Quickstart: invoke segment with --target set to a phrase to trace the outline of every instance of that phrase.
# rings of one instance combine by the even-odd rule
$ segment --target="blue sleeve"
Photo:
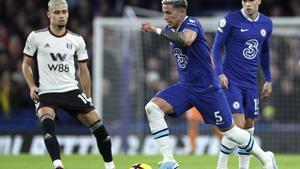
[[[271,82],[272,80],[270,66],[270,48],[269,44],[272,32],[272,24],[269,33],[268,31],[267,37],[263,44],[262,48],[261,61],[261,66],[264,76],[266,82]]]
[[[214,41],[212,49],[212,55],[213,61],[217,75],[223,74],[222,57],[222,50],[226,43],[231,31],[231,25],[227,23],[225,22],[227,22],[225,18],[224,18],[220,21],[219,25]]]
[[[167,26],[165,26],[163,30],[164,31],[171,31],[171,29]],[[173,30],[173,32],[174,32],[174,31]]]
[[[198,34],[199,32],[199,28],[198,30],[199,26],[201,29],[201,26],[198,20],[194,18],[192,18],[190,17],[186,22],[185,26],[184,24],[184,29],[188,29],[193,31],[194,32]]]

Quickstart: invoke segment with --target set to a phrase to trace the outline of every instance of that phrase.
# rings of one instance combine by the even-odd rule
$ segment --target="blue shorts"
[[[227,98],[228,103],[233,114],[238,113],[242,113],[244,114],[246,119],[249,118],[258,118],[259,114],[259,103],[258,90],[256,89],[250,89],[238,87],[238,86],[229,82],[228,90],[224,90],[224,92]]]
[[[157,93],[155,97],[161,98],[169,103],[173,108],[176,113],[169,116],[174,117],[178,117],[184,113],[190,108],[195,107],[200,111],[202,116],[205,123],[210,124],[216,125],[220,128],[227,128],[231,126],[233,122],[231,113],[225,96],[222,89],[213,89],[209,91],[204,92],[199,90],[197,92],[197,88],[193,87],[193,88],[185,86],[181,84],[177,83],[170,86],[164,89]]]

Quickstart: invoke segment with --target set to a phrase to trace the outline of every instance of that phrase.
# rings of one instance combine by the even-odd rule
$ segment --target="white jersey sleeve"
[[[88,56],[85,42],[83,38],[83,37],[80,36],[79,43],[78,41],[79,45],[77,51],[76,49],[77,58],[78,56],[77,60],[79,61],[83,61],[88,59]]]
[[[26,41],[26,42],[23,52],[24,54],[29,56],[33,56],[37,49],[37,46],[35,37],[35,33],[34,31],[30,33]]]

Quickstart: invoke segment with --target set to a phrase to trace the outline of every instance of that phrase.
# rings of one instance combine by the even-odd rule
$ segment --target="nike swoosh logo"
[[[241,32],[245,32],[249,30],[247,29],[241,29]]]

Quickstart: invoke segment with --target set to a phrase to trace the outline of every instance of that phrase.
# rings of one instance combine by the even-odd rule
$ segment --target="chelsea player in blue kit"
[[[254,131],[254,119],[258,117],[259,113],[259,103],[257,79],[257,73],[259,62],[264,74],[265,81],[262,92],[262,98],[268,98],[271,92],[270,54],[269,51],[269,42],[272,32],[272,20],[260,13],[258,11],[261,0],[242,0],[242,9],[228,14],[226,17],[221,20],[218,29],[213,46],[212,54],[216,71],[219,77],[230,107],[233,114],[234,120],[237,126],[244,129],[253,135]],[[229,156],[237,144],[224,137],[222,142],[217,169],[227,169],[227,165]],[[249,169],[250,153],[240,147],[238,148],[239,160],[239,169]],[[222,67],[222,60],[221,53],[224,46],[225,59]]]
[[[233,122],[231,112],[222,89],[221,89],[218,78],[212,66],[209,50],[203,29],[197,19],[186,15],[186,11],[188,4],[186,0],[162,0],[162,9],[167,26],[163,30],[148,22],[141,23],[141,30],[148,32],[154,32],[171,42],[172,56],[176,59],[179,78],[178,82],[165,88],[156,94],[145,107],[146,112],[151,132],[158,145],[163,156],[163,161],[161,162],[160,169],[179,169],[179,165],[174,159],[170,145],[169,134],[169,130],[164,117],[166,115],[173,117],[177,117],[181,115],[190,108],[195,107],[201,111],[205,123],[216,125],[222,132],[227,139],[236,143],[258,158],[266,169],[275,169],[276,167],[274,156],[271,152],[264,152],[257,144],[248,132],[237,127]]]

